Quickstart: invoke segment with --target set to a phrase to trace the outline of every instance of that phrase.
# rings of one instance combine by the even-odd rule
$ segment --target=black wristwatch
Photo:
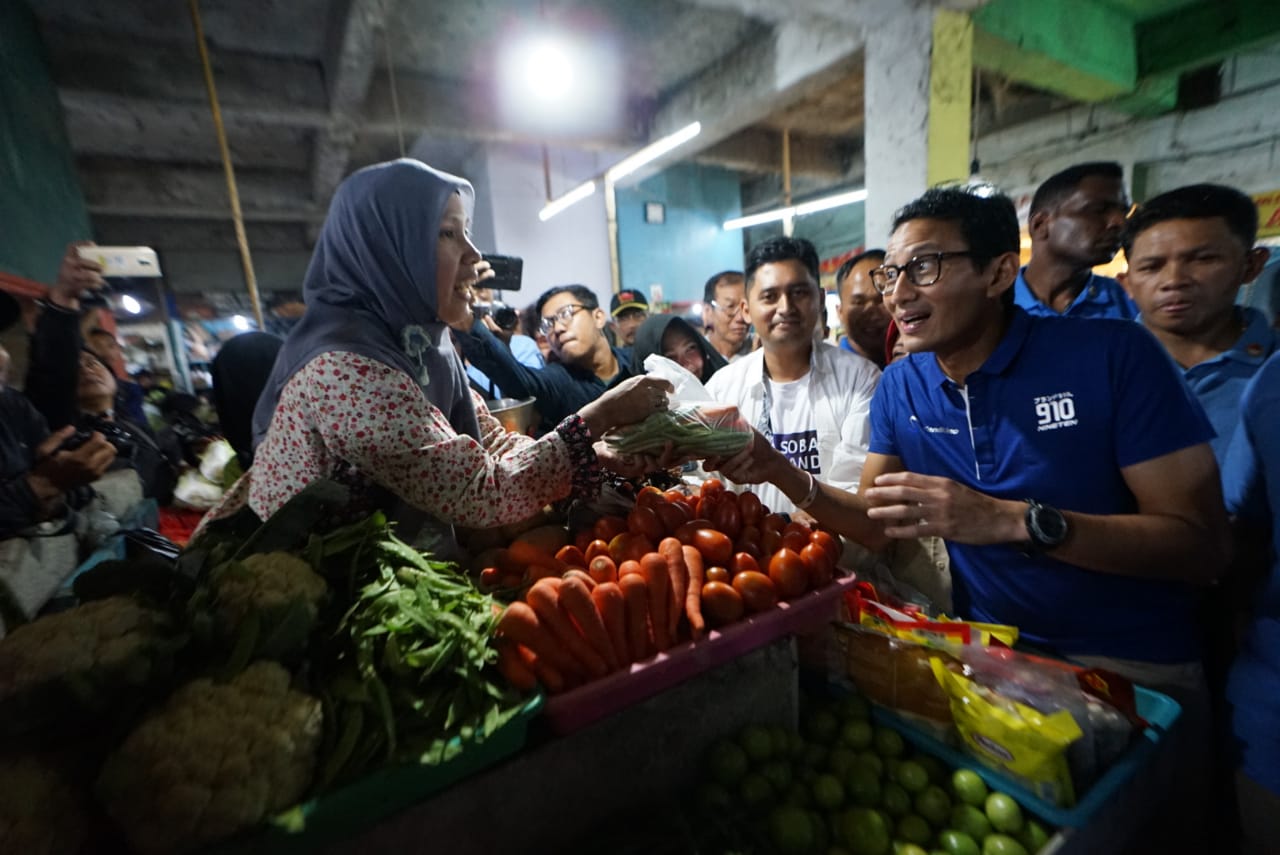
[[[1027,506],[1025,522],[1030,538],[1027,544],[1028,551],[1041,552],[1051,551],[1063,543],[1069,532],[1069,525],[1064,515],[1058,509],[1041,503],[1033,499],[1026,499]]]

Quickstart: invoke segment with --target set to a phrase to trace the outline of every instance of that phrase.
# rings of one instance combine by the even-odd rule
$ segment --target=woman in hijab
[[[401,523],[401,537],[416,538],[422,525],[437,523],[487,527],[524,520],[550,501],[597,489],[600,462],[616,467],[628,462],[609,458],[603,444],[592,441],[613,427],[633,423],[666,406],[668,383],[641,377],[602,396],[537,440],[506,433],[469,388],[446,325],[469,323],[473,290],[489,271],[468,235],[474,194],[470,183],[407,158],[366,168],[345,179],[334,196],[303,284],[306,312],[281,349],[254,413],[254,465],[205,520],[227,515],[246,503],[262,520],[310,483],[326,476],[348,484],[373,507],[381,507]]]
[[[632,370],[638,374],[643,373],[644,360],[651,354],[657,353],[681,365],[705,384],[716,371],[728,363],[693,326],[678,316],[667,314],[655,314],[646,319],[638,329],[633,347]]]

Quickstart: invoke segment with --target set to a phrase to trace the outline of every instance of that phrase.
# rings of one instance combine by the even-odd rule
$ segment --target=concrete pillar
[[[966,14],[906,5],[869,32],[865,52],[865,170],[868,195],[866,206],[866,246],[883,246],[888,237],[894,210],[935,184],[966,179],[969,173],[969,145],[972,84],[972,24]]]

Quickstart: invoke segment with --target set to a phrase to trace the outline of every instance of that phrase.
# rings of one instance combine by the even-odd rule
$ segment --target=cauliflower
[[[87,836],[88,822],[83,793],[78,791],[69,775],[48,759],[32,755],[0,756],[0,852],[34,855],[72,855],[81,851]]]
[[[12,733],[23,733],[41,727],[51,727],[90,713],[119,709],[121,700],[138,697],[138,690],[169,673],[178,640],[173,636],[167,614],[145,607],[130,597],[119,596],[91,602],[21,626],[0,641],[0,728]]]
[[[188,851],[250,827],[298,801],[308,789],[313,776],[322,730],[322,708],[319,700],[290,688],[290,674],[278,664],[261,660],[226,684],[200,678],[178,689],[161,708],[146,718],[105,762],[95,790],[106,809],[139,853]]]
[[[285,659],[302,651],[317,620],[320,604],[327,592],[327,584],[306,561],[287,552],[278,551],[252,555],[241,561],[231,561],[214,568],[209,579],[217,623],[223,638],[230,640],[250,658]]]

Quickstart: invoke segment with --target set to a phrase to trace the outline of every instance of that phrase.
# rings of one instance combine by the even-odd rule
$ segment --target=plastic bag
[[[604,439],[613,448],[621,453],[634,454],[660,453],[669,441],[676,453],[690,459],[731,456],[746,448],[752,437],[752,430],[734,406],[714,402],[698,379],[681,366],[657,354],[646,357],[645,367],[648,374],[668,380],[673,386],[667,411],[653,414],[641,422],[607,434]]]

